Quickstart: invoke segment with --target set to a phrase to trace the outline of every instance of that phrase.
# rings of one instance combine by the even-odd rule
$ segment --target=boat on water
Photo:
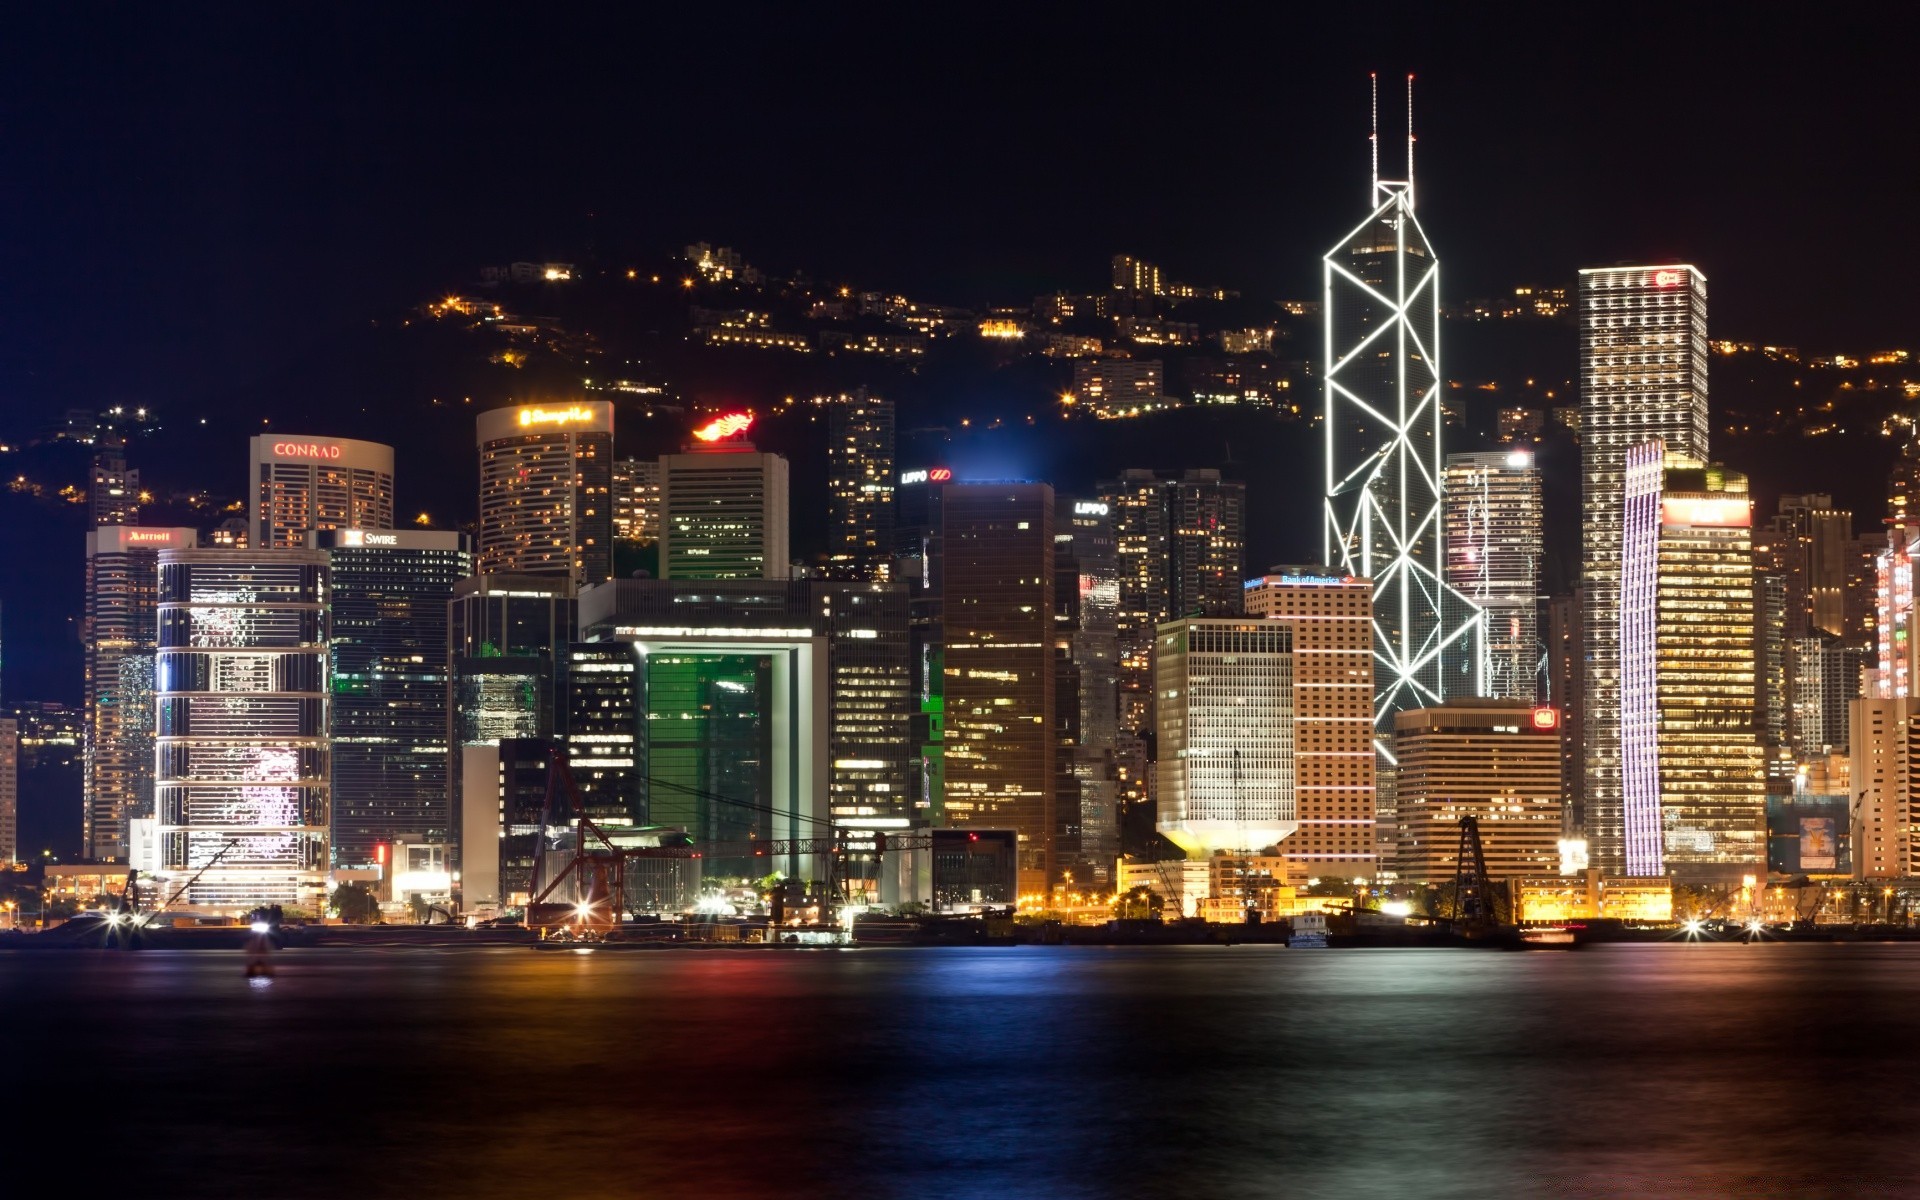
[[[1321,913],[1306,913],[1293,917],[1287,944],[1289,948],[1327,948],[1329,944],[1327,917]]]
[[[1561,927],[1541,927],[1520,929],[1520,939],[1523,945],[1529,948],[1555,948],[1572,949],[1576,944],[1576,935],[1573,930]]]

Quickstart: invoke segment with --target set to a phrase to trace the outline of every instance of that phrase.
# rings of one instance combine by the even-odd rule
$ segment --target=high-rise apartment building
[[[1046,891],[1055,869],[1057,743],[1053,733],[1057,665],[1054,642],[1054,494],[1050,485],[1029,483],[948,484],[941,498],[945,697],[945,813],[949,824],[1015,829],[1019,835],[1020,889],[1026,894]]]
[[[1415,214],[1411,132],[1409,128],[1405,181],[1380,180],[1376,167],[1369,194],[1371,213],[1324,256],[1324,560],[1339,574],[1371,579],[1375,592],[1375,721],[1381,738],[1391,738],[1393,712],[1440,702],[1446,696],[1483,694],[1483,623],[1478,609],[1445,581],[1441,514],[1443,410],[1441,388],[1439,269],[1436,254]]]
[[[828,569],[836,577],[851,579],[886,579],[890,574],[895,546],[893,525],[895,481],[895,416],[892,402],[870,396],[864,388],[828,401],[828,483],[830,502]]]
[[[1629,450],[1658,438],[1670,453],[1704,460],[1708,451],[1706,278],[1691,265],[1592,268],[1580,272],[1578,320],[1581,352],[1582,542],[1582,633],[1586,642],[1583,722],[1586,826],[1591,865],[1611,874],[1627,871],[1621,750],[1620,579],[1626,457]]]
[[[521,405],[483,412],[476,418],[480,473],[477,567],[479,574],[564,575],[578,585],[605,581],[612,573],[613,509],[613,405],[605,401],[583,401],[560,405]]]
[[[1117,417],[1137,415],[1140,411],[1151,411],[1168,403],[1165,391],[1164,361],[1157,359],[1114,359],[1097,358],[1080,360],[1075,363],[1071,396],[1073,403],[1098,417]]]
[[[1541,653],[1539,632],[1540,578],[1544,539],[1541,473],[1530,450],[1512,449],[1492,452],[1449,455],[1445,463],[1443,512],[1447,582],[1486,612],[1485,695],[1531,702],[1538,696]]]
[[[288,434],[260,434],[250,440],[249,547],[259,549],[295,549],[307,547],[310,532],[354,528],[390,531],[394,525],[395,502],[393,449],[387,445],[359,440]]]
[[[447,844],[456,836],[450,775],[451,663],[447,653],[449,610],[455,586],[472,574],[472,556],[466,535],[455,532],[343,529],[316,535],[330,562],[331,748],[332,853],[338,866],[374,863],[376,845],[401,841]]]
[[[1625,855],[1629,875],[1671,874],[1684,883],[1739,886],[1742,877],[1765,870],[1765,761],[1755,722],[1755,578],[1752,565],[1751,508],[1745,477],[1716,465],[1664,453],[1656,440],[1630,450],[1625,460],[1619,634]]]
[[[660,529],[660,465],[658,460],[628,459],[615,461],[612,478],[613,498],[613,535],[616,542],[648,544],[658,541]]]
[[[1298,829],[1284,846],[1287,856],[1304,864],[1312,875],[1374,878],[1380,869],[1376,832],[1376,769],[1374,739],[1373,589],[1371,582],[1313,567],[1275,567],[1269,574],[1244,583],[1245,615],[1283,623],[1291,632],[1294,684],[1294,783]]]
[[[139,525],[140,492],[140,472],[127,466],[124,437],[111,436],[103,440],[93,459],[89,495],[92,526],[96,528],[110,526]]]
[[[1436,707],[1400,712],[1395,719],[1395,754],[1398,764],[1396,873],[1403,882],[1444,885],[1456,877],[1461,818],[1476,818],[1489,876],[1495,880],[1556,874],[1562,810],[1558,711],[1519,700],[1461,698]]]
[[[707,426],[683,452],[662,457],[662,519],[660,559],[661,578],[702,580],[785,579],[792,573],[788,548],[788,463],[781,455],[758,451],[751,442]]]
[[[1154,296],[1163,294],[1165,290],[1161,270],[1157,265],[1128,255],[1122,254],[1113,256],[1111,262],[1111,283],[1114,290],[1141,295]]]
[[[319,912],[324,905],[329,858],[328,555],[320,550],[162,550],[159,567],[158,727],[155,793],[160,872],[188,905],[228,911],[275,903]]]
[[[1287,622],[1252,618],[1191,618],[1160,625],[1154,657],[1158,701],[1157,828],[1192,857],[1210,857],[1214,851],[1266,851],[1289,836],[1297,826],[1295,767],[1296,708],[1292,630]]]
[[[191,527],[159,528],[120,525],[100,527],[87,535],[82,627],[84,731],[82,763],[82,842],[87,858],[102,861],[127,859],[129,820],[153,816],[155,688],[155,656],[158,645],[158,588],[160,551],[194,549],[198,535]]]
[[[1860,687],[1865,661],[1865,652],[1831,635],[1794,639],[1788,646],[1792,683],[1788,730],[1790,748],[1796,761],[1816,759],[1835,751],[1845,751],[1849,744],[1848,719],[1850,706],[1861,694]]]
[[[1911,696],[1867,696],[1850,703],[1849,785],[1854,797],[1850,830],[1852,869],[1856,879],[1902,879],[1920,875],[1920,805],[1915,805],[1920,786],[1920,701]]]

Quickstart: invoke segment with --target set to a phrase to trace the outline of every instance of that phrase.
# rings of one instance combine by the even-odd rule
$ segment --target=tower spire
[[[1407,207],[1411,210],[1415,207],[1416,196],[1414,186],[1414,145],[1415,139],[1413,123],[1413,89],[1414,75],[1410,73],[1406,77],[1407,97],[1407,141],[1406,174]]]
[[[1378,103],[1377,73],[1370,71],[1371,118],[1370,133],[1371,175],[1371,184],[1366,206],[1370,209],[1378,202],[1379,186]]]

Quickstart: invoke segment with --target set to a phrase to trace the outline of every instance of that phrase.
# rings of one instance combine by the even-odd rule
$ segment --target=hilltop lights
[[[700,441],[710,443],[737,436],[743,433],[753,425],[755,418],[751,412],[736,412],[722,415],[709,423],[693,430],[693,437]]]

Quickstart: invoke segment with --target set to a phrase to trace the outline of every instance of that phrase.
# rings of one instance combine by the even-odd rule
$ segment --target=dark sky
[[[555,15],[547,5],[49,6],[11,11],[0,89],[0,263],[5,281],[0,360],[12,401],[180,397],[245,382],[353,323],[490,261],[672,248],[699,239],[740,246],[769,269],[803,267],[935,297],[1021,299],[1044,285],[1098,283],[1105,256],[1124,247],[1160,259],[1175,276],[1281,295],[1313,290],[1318,252],[1352,222],[1365,195],[1366,71],[1387,82],[1389,163],[1399,134],[1397,77],[1417,71],[1422,209],[1456,299],[1624,258],[1691,258],[1710,274],[1715,333],[1847,350],[1911,337],[1907,294],[1920,243],[1899,233],[1920,175],[1911,87],[1915,19],[1898,10],[1743,6],[1349,6],[1261,5],[1142,19],[1136,6],[649,6]]]

